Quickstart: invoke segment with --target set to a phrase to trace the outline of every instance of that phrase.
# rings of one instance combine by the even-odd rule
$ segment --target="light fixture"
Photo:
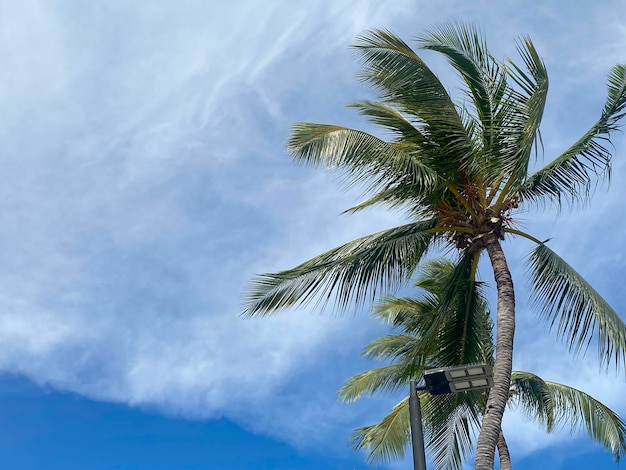
[[[425,385],[425,389],[432,395],[437,395],[486,388],[493,386],[493,380],[488,366],[484,365],[468,365],[464,366],[426,370],[423,377]]]
[[[483,363],[468,365],[426,370],[423,375],[424,385],[418,386],[416,381],[410,381],[409,409],[414,466],[414,470],[426,470],[422,423],[421,408],[418,391],[427,391],[433,395],[456,393],[492,387],[494,383],[489,367]]]

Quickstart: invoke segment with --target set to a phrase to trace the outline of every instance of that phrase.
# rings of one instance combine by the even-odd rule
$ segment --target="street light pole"
[[[493,380],[489,367],[484,364],[478,364],[426,370],[423,375],[424,385],[418,387],[416,381],[410,381],[409,408],[411,436],[413,455],[414,470],[426,470],[424,442],[420,401],[418,391],[427,391],[433,395],[456,393],[493,387]]]
[[[417,392],[418,388],[415,381],[411,381],[410,386],[409,405],[410,423],[412,443],[414,470],[426,470],[425,454],[420,400]],[[419,390],[425,390],[425,387],[420,387]]]

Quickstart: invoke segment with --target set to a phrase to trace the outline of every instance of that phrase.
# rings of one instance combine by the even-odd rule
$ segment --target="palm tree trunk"
[[[509,395],[512,366],[513,347],[515,324],[515,302],[512,278],[501,246],[498,237],[492,233],[485,236],[483,240],[491,262],[497,287],[496,351],[494,367],[494,385],[489,393],[487,404],[477,444],[475,464],[475,470],[492,470],[494,466],[495,451],[500,435],[502,418]]]
[[[506,441],[504,435],[501,430],[500,433],[497,446],[500,463],[500,470],[512,470],[510,455],[507,442]]]

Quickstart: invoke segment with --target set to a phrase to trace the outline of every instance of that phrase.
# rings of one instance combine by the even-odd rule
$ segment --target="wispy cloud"
[[[509,4],[483,9],[465,2],[320,2],[295,8],[291,2],[233,1],[218,7],[213,2],[109,2],[99,5],[31,0],[2,4],[0,18],[0,92],[3,183],[0,187],[0,241],[3,248],[0,269],[0,367],[66,390],[196,418],[227,416],[257,430],[295,443],[336,441],[353,427],[380,417],[368,404],[350,408],[334,403],[334,392],[346,377],[365,366],[355,360],[361,347],[382,329],[365,318],[295,311],[266,320],[244,320],[238,316],[241,290],[253,273],[286,268],[339,243],[397,223],[399,215],[371,212],[352,217],[336,217],[358,197],[338,192],[334,175],[293,166],[282,150],[289,126],[295,120],[315,120],[359,126],[363,123],[342,105],[369,94],[354,77],[357,66],[347,44],[366,27],[388,27],[408,38],[448,18],[480,21],[499,55],[513,55],[513,37],[530,31],[558,80],[546,120],[546,149],[558,148],[584,126],[575,119],[602,105],[584,96],[602,97],[604,77],[624,42],[624,22],[615,14],[605,28],[600,10],[593,15],[549,3],[532,17]],[[590,269],[586,273],[603,285],[618,307],[625,305],[614,280],[625,261],[617,252],[624,229],[620,214],[621,186],[617,185],[582,215],[567,216],[559,228],[535,227],[560,241],[569,258]],[[576,48],[567,48],[567,41],[534,22],[538,20],[581,40]],[[538,347],[522,332],[518,358]],[[539,362],[530,365],[551,373],[563,366]],[[607,382],[602,397],[614,400]],[[252,412],[242,404],[244,399],[257,404]],[[616,167],[615,181],[621,178],[624,167]],[[606,4],[607,10],[623,8],[615,2]],[[577,381],[579,374],[562,378]],[[522,436],[512,429],[513,440]]]

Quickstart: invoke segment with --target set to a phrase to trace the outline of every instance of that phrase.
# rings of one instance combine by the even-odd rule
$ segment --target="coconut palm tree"
[[[537,245],[530,255],[532,292],[540,311],[575,351],[583,350],[594,333],[598,340],[598,353],[605,364],[623,362],[626,348],[626,328],[616,313],[574,269],[538,238],[520,230],[515,218],[520,209],[539,209],[550,204],[574,206],[588,201],[592,187],[610,173],[610,137],[626,110],[626,65],[615,66],[608,76],[608,97],[599,117],[582,137],[544,166],[533,172],[529,164],[541,155],[539,128],[548,91],[547,70],[529,37],[518,42],[521,63],[497,60],[489,53],[482,35],[472,25],[454,24],[431,31],[417,40],[418,48],[441,53],[461,77],[466,96],[456,105],[441,82],[414,50],[388,30],[372,30],[359,37],[355,45],[363,65],[362,79],[378,92],[379,101],[364,100],[351,106],[388,133],[388,140],[360,131],[336,125],[295,123],[288,144],[288,151],[297,162],[342,171],[346,185],[363,187],[369,198],[347,211],[352,212],[376,205],[405,210],[408,223],[351,241],[288,270],[256,276],[246,292],[244,315],[262,315],[314,301],[334,301],[339,311],[352,304],[360,306],[395,287],[408,284],[425,253],[433,246],[446,246],[457,251],[462,262],[457,265],[474,273],[481,256],[487,252],[497,286],[495,384],[490,393],[477,444],[476,470],[491,470],[503,412],[509,399],[515,322],[515,299],[512,279],[501,242],[510,237],[526,238]]]
[[[390,297],[375,306],[374,315],[393,326],[396,333],[384,336],[370,343],[364,350],[365,357],[390,361],[388,365],[353,376],[339,391],[340,398],[349,402],[379,391],[406,391],[410,380],[419,380],[425,369],[470,363],[493,363],[492,321],[483,294],[484,284],[475,282],[473,288],[460,294],[442,312],[440,305],[456,268],[451,261],[443,259],[428,261],[416,285],[426,293],[418,299]],[[572,430],[582,427],[586,429],[590,437],[609,451],[618,461],[626,449],[626,423],[613,411],[589,395],[574,388],[553,382],[548,382],[533,374],[525,372],[513,372],[508,405],[524,411],[527,416],[545,426],[548,433],[560,425],[569,425]],[[473,449],[474,439],[485,409],[486,393],[476,391],[446,395],[421,394],[426,445],[436,469],[459,469]],[[410,430],[408,404],[405,397],[379,423],[358,429],[353,436],[355,447],[366,450],[370,461],[378,463],[401,458],[410,442]],[[510,454],[502,431],[497,445],[501,470],[511,468]],[[474,306],[468,313],[467,304],[468,299]]]

